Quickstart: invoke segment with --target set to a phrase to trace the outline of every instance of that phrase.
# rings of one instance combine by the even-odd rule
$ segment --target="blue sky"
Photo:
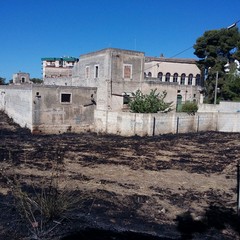
[[[227,27],[240,19],[240,0],[117,0],[0,0],[0,76],[10,80],[13,74],[20,71],[30,73],[31,78],[41,78],[41,57],[56,57],[69,56],[78,57],[82,54],[110,47],[141,51],[147,56],[159,56],[162,52],[166,58],[176,56],[180,58],[196,58],[192,49],[184,50],[194,45],[198,37],[202,36],[205,31]]]

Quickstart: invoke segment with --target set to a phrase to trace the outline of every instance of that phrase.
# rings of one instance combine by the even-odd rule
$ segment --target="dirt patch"
[[[61,171],[61,178],[60,187],[73,192],[78,191],[79,195],[84,196],[80,207],[69,213],[48,235],[49,239],[90,239],[90,232],[100,236],[107,230],[109,235],[99,239],[146,239],[153,236],[157,239],[239,239],[239,225],[236,208],[237,204],[236,188],[237,182],[237,164],[240,157],[240,133],[201,132],[197,133],[172,135],[164,135],[152,137],[123,137],[111,135],[98,135],[93,133],[79,134],[45,135],[31,135],[27,129],[20,128],[1,112],[0,117],[0,165],[4,176],[0,180],[0,196],[1,202],[0,209],[3,214],[0,223],[0,239],[22,239],[31,235],[28,225],[24,224],[16,208],[6,176],[10,178],[16,177],[26,191],[34,185],[38,186],[45,179],[50,179],[57,166]]]

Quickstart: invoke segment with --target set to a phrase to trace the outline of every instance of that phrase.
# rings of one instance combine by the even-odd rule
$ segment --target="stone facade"
[[[192,59],[165,58],[163,57],[158,58],[146,57],[145,60],[145,64],[144,75],[146,79],[156,79],[161,82],[174,82],[180,85],[182,85],[201,86],[202,84],[201,78],[200,71],[196,64],[196,60]]]
[[[75,132],[79,132],[93,130],[95,105],[94,100],[96,97],[97,88],[88,88],[64,86],[49,86],[30,84],[28,85],[14,85],[8,86],[0,85],[0,109],[4,111],[17,123],[22,127],[27,127],[34,133],[52,133]]]
[[[72,77],[64,77],[45,78],[44,84],[53,85],[84,86],[82,87],[97,87],[98,91],[97,105],[97,109],[102,110],[116,110],[120,111],[125,109],[125,104],[126,97],[130,96],[139,89],[145,93],[149,93],[151,89],[157,89],[158,92],[167,91],[167,96],[165,100],[173,103],[174,108],[178,102],[193,101],[200,102],[201,96],[201,86],[200,71],[196,65],[196,61],[192,59],[178,59],[158,58],[146,57],[143,52],[110,48],[86,54],[80,56],[78,62],[76,62],[72,69]],[[159,73],[162,74],[160,79]],[[170,74],[169,78],[165,77]]]
[[[15,74],[13,74],[13,84],[23,84],[30,83],[30,75],[29,73],[19,72]]]
[[[79,61],[73,69],[73,73],[72,84],[75,86],[86,86],[97,87],[98,91],[97,104],[97,109],[104,110],[121,110],[123,106],[123,95],[126,93],[132,92],[140,88],[143,81],[144,53],[140,52],[125,50],[115,49],[109,48],[96,52],[87,54],[80,56]]]
[[[179,98],[182,101],[193,101],[200,102],[201,91],[201,87],[195,83],[201,83],[195,79],[200,78],[200,72],[194,60],[190,60],[151,58],[145,57],[144,53],[135,51],[116,49],[110,48],[80,56],[79,61],[73,68],[73,75],[71,84],[74,86],[93,86],[98,88],[97,110],[123,110],[125,106],[124,102],[126,96],[130,96],[138,89],[145,93],[149,93],[151,89],[157,89],[158,92],[167,91],[167,96],[165,100],[173,103],[174,109]],[[170,71],[178,74],[179,78],[175,81],[169,79],[169,81],[160,81],[157,75],[161,68],[161,72]],[[184,72],[189,81],[185,80],[184,84],[181,84],[180,77]],[[152,73],[150,78],[145,76],[146,71],[151,69]],[[192,77],[190,82],[189,77]]]

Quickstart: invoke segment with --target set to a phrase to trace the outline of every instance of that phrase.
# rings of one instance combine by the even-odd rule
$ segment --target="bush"
[[[132,94],[132,98],[129,103],[130,110],[135,113],[156,113],[159,111],[161,111],[166,112],[171,111],[171,107],[172,103],[173,102],[169,103],[164,102],[164,100],[167,94],[166,90],[165,92],[164,90],[162,94],[156,92],[157,89],[153,90],[151,90],[150,94],[144,94],[139,90]]]
[[[185,102],[182,106],[182,112],[186,112],[193,115],[198,111],[198,106],[196,102],[192,102],[189,101]]]
[[[25,225],[29,231],[31,236],[29,239],[50,239],[50,232],[57,228],[61,227],[61,223],[66,219],[71,212],[79,208],[84,200],[85,196],[80,195],[78,190],[73,191],[69,190],[65,187],[60,187],[62,184],[62,178],[58,172],[52,174],[49,179],[45,179],[36,186],[34,183],[28,185],[21,183],[19,179],[15,176],[10,178],[4,174],[6,173],[1,172],[2,177],[6,180],[8,184],[11,188],[11,192],[14,198],[14,206],[22,220],[17,222]]]

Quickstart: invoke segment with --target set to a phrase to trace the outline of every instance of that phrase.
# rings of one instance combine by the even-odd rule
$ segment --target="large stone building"
[[[148,93],[152,89],[156,89],[160,92],[166,90],[167,94],[166,101],[172,102],[176,105],[181,105],[181,101],[200,101],[201,92],[200,71],[196,65],[195,60],[189,59],[177,59],[157,58],[145,57],[143,52],[111,48],[107,48],[99,51],[81,55],[78,61],[74,65],[72,69],[72,75],[62,81],[62,78],[44,78],[44,83],[52,85],[65,85],[87,87],[97,87],[98,91],[96,102],[97,102],[97,109],[104,110],[120,110],[124,109],[127,98],[134,92],[139,89],[144,93]]]
[[[200,73],[193,60],[180,60],[145,57],[143,52],[111,48],[107,48],[99,51],[81,55],[79,59],[73,58],[69,59],[61,58],[43,58],[43,76],[44,84],[25,84],[28,80],[28,75],[21,73],[17,74],[13,84],[8,86],[1,86],[0,91],[0,109],[3,110],[18,123],[36,133],[47,133],[78,132],[91,130],[123,134],[128,129],[134,128],[134,134],[140,129],[140,134],[149,134],[151,131],[152,117],[147,115],[138,116],[127,113],[128,109],[126,104],[133,92],[140,90],[144,93],[148,93],[152,90],[157,89],[157,92],[167,91],[167,96],[165,101],[172,102],[177,106],[183,101],[199,101],[201,88],[199,85],[198,77]],[[186,76],[185,82],[182,79],[183,72]],[[124,117],[117,114],[125,114]],[[176,78],[176,72],[179,78]],[[150,125],[146,123],[150,121]]]

